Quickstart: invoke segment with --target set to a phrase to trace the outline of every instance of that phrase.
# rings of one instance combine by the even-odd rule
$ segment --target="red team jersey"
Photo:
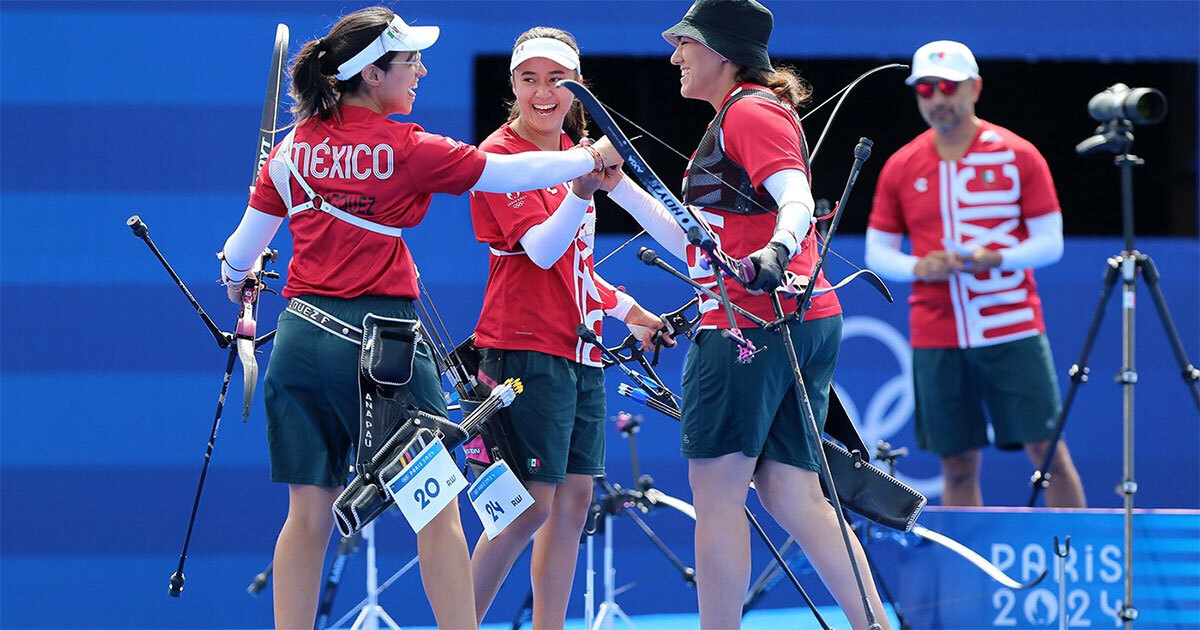
[[[802,132],[791,108],[760,98],[744,98],[734,103],[726,113],[722,126],[722,140],[726,155],[747,171],[753,185],[761,191],[764,179],[784,169],[794,169],[809,173],[808,165],[802,160]],[[733,258],[742,258],[764,247],[775,233],[777,218],[775,213],[744,215],[715,209],[701,208],[702,215],[712,227],[719,247]],[[768,294],[752,295],[736,281],[727,280],[726,285],[730,300],[768,322],[776,319]],[[815,231],[810,229],[806,235],[796,234],[801,241],[801,251],[791,259],[788,269],[800,275],[811,275],[818,252]],[[728,316],[714,299],[702,295],[700,305],[702,328],[729,328]],[[813,320],[841,314],[840,302],[832,291],[813,299],[805,320]],[[687,260],[690,277],[715,291],[715,279],[712,273],[698,264],[704,257],[699,247],[687,245]],[[738,88],[767,88],[745,83],[734,87],[722,102],[721,108]],[[796,300],[782,300],[785,314],[796,311]],[[754,327],[750,321],[737,314],[738,327]],[[830,287],[822,272],[817,279],[817,288]]]
[[[944,241],[973,248],[1005,249],[1028,238],[1025,220],[1060,211],[1056,192],[1046,161],[1030,143],[1003,128],[982,120],[978,133],[963,157],[955,161],[941,161],[934,143],[934,132],[930,129],[896,152],[885,164],[879,179],[868,226],[883,232],[911,235],[912,255],[921,257],[933,251],[946,249]],[[996,269],[974,274],[959,273],[942,282],[913,282],[910,317],[912,347],[942,348],[987,346],[1036,335],[1045,331],[1040,300],[1031,269],[1009,271]]]
[[[342,105],[340,125],[333,117],[324,122],[313,116],[296,127],[291,156],[299,172],[318,195],[337,208],[371,222],[395,228],[412,227],[422,222],[434,193],[463,194],[479,180],[487,157],[474,147],[440,135],[426,133],[417,124],[396,122],[365,108]],[[311,294],[349,298],[365,295],[418,298],[417,275],[409,248],[401,238],[371,232],[311,208],[297,213],[289,220],[294,247],[283,297]],[[270,159],[259,175],[248,205],[259,211],[284,218],[290,205],[299,205],[309,197],[291,176],[286,205],[269,174]]]
[[[599,337],[604,311],[616,306],[616,289],[595,275],[593,268],[593,246],[595,227],[595,207],[591,204],[573,243],[550,269],[541,269],[525,254],[519,241],[529,229],[547,220],[570,192],[570,182],[543,189],[507,194],[471,192],[471,215],[476,238],[491,249],[489,276],[482,312],[476,328],[476,344],[481,347],[535,351],[566,358],[590,366],[601,366],[601,356],[598,348],[582,342],[576,333],[576,326],[585,322]],[[506,124],[481,143],[480,149],[492,153],[510,154],[540,150],[537,146],[521,137]],[[570,149],[574,144],[564,133],[561,138],[562,150]]]

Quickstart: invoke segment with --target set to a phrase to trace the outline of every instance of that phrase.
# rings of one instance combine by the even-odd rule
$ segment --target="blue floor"
[[[822,628],[808,608],[785,608],[783,609],[753,610],[743,618],[742,630],[805,630]],[[693,614],[632,615],[631,619],[637,630],[679,630],[699,627],[698,615]],[[850,625],[838,607],[819,607],[822,616],[831,628],[849,629]],[[564,630],[585,630],[582,619],[568,619]],[[511,623],[486,624],[479,630],[510,630]],[[620,620],[616,618],[611,626],[612,630],[623,630],[629,627]],[[893,628],[898,628],[899,625],[889,607],[887,612]],[[406,626],[406,630],[436,630],[435,627]],[[527,623],[524,628],[531,627]]]

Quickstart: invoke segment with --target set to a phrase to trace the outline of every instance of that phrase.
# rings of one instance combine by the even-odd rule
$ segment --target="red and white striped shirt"
[[[925,132],[890,157],[880,175],[868,226],[884,232],[910,235],[913,256],[921,257],[950,245],[967,251],[980,247],[999,249],[1011,247],[1028,238],[1026,220],[1060,211],[1057,195],[1046,161],[1031,143],[1002,127],[982,121],[975,139],[959,160],[942,160],[937,153],[932,129]],[[1044,333],[1042,310],[1032,269],[1002,270],[998,268],[975,274],[959,273],[942,282],[914,281],[910,305],[910,333],[913,347],[940,348],[988,346]]]

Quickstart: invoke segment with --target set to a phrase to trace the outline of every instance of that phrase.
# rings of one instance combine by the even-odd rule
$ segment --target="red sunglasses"
[[[960,82],[943,79],[935,81],[920,81],[915,84],[915,89],[918,95],[922,98],[932,98],[936,86],[945,96],[952,96],[957,92],[960,86]]]

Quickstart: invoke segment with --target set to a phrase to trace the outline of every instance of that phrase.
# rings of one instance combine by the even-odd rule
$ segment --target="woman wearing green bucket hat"
[[[855,628],[866,628],[868,619],[835,512],[823,496],[818,476],[820,440],[808,434],[797,403],[796,384],[784,347],[774,335],[739,317],[737,324],[760,351],[749,365],[736,364],[734,343],[719,331],[731,325],[720,306],[708,298],[701,302],[701,329],[688,352],[683,375],[682,453],[687,458],[696,511],[696,568],[701,628],[738,628],[750,575],[749,530],[743,510],[751,480],[765,509],[800,545]],[[735,258],[750,257],[757,275],[749,287],[728,283],[729,300],[769,322],[776,319],[767,292],[779,287],[785,270],[811,277],[817,253],[807,147],[796,109],[809,101],[810,89],[791,69],[774,67],[766,50],[773,23],[772,13],[755,0],[697,0],[680,22],[662,34],[675,48],[670,61],[681,69],[680,92],[685,98],[708,101],[717,112],[684,173],[683,202],[698,208],[711,226],[722,250]],[[802,323],[789,323],[816,420],[823,427],[841,336],[841,308],[831,290],[815,298]],[[714,287],[713,272],[699,263],[704,257],[653,197],[625,179],[611,193],[665,248],[687,263],[693,280]],[[872,610],[883,610],[858,539],[849,535]],[[829,283],[818,273],[816,288],[829,288]]]

